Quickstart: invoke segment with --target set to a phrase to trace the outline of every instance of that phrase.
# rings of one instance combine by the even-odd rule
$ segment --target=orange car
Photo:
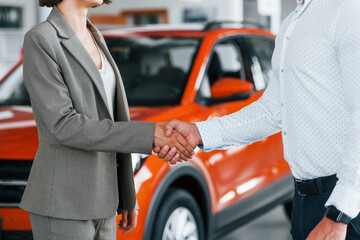
[[[271,57],[274,46],[274,36],[268,32],[259,28],[242,27],[238,28],[224,28],[218,23],[211,23],[204,29],[197,27],[175,27],[157,26],[128,29],[112,29],[102,30],[109,48],[121,71],[129,102],[132,120],[159,122],[177,119],[189,122],[202,121],[234,112],[257,100],[262,94],[268,82],[271,71]],[[155,155],[147,156],[133,153],[133,161],[137,196],[140,208],[137,228],[130,234],[125,236],[119,231],[116,239],[215,239],[247,222],[275,206],[289,201],[292,197],[293,183],[289,168],[283,157],[281,134],[276,134],[251,145],[237,147],[222,151],[204,152],[198,149],[191,161],[173,166],[159,159]],[[0,82],[0,218],[2,239],[32,239],[28,214],[18,207],[38,144],[36,128],[27,93],[23,85],[21,60]]]

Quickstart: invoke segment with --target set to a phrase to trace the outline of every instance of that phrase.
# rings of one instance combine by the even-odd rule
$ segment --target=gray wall
[[[282,0],[282,4],[281,8],[282,6],[281,13],[281,19],[284,20],[288,15],[288,14],[296,8],[296,0]]]
[[[0,78],[9,71],[9,70],[20,58],[21,49],[23,44],[23,37],[26,31],[36,24],[36,7],[37,1],[35,0],[0,0],[0,6],[7,7],[22,7],[22,23],[20,28],[4,28],[0,29]]]

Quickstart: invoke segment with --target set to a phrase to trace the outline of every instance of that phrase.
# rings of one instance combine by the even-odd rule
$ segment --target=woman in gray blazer
[[[40,6],[54,7],[47,20],[32,29],[26,34],[24,42],[24,81],[30,96],[39,136],[39,146],[20,206],[29,213],[35,239],[115,239],[116,227],[116,212],[123,214],[123,220],[119,227],[127,233],[135,229],[137,216],[137,207],[130,152],[151,154],[153,146],[160,147],[168,145],[179,150],[174,158],[173,163],[180,159],[187,160],[194,150],[179,133],[166,138],[164,131],[164,123],[130,122],[127,102],[120,74],[100,32],[87,20],[86,16],[89,8],[103,4],[103,0],[40,0]],[[104,0],[108,5],[110,0]]]

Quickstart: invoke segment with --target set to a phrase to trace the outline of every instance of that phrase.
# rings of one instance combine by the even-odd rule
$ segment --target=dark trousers
[[[331,188],[327,190],[316,195],[305,196],[301,196],[298,192],[297,187],[295,187],[295,191],[293,199],[292,219],[291,228],[291,234],[294,240],[305,240],[310,233],[323,218],[326,210],[324,206],[330,195],[333,189]],[[346,240],[360,240],[360,215],[352,220],[348,226],[347,231]]]

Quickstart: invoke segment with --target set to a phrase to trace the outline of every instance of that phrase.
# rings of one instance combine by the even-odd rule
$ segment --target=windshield
[[[23,82],[23,66],[21,65],[15,69],[0,85],[0,106],[22,105],[30,105],[30,99]]]
[[[186,86],[193,62],[200,43],[200,39],[178,38],[171,38],[159,37],[155,38],[143,37],[134,37],[130,38],[107,38],[106,41],[110,51],[118,66],[124,83],[128,100],[130,106],[149,106],[172,105],[179,104]]]
[[[168,38],[107,38],[107,42],[109,49],[119,68],[127,95],[129,106],[151,106],[174,105],[180,103],[196,53],[200,43],[200,39]],[[25,88],[23,81],[23,66],[21,65],[0,84],[0,106],[23,105],[30,105],[30,98]]]

